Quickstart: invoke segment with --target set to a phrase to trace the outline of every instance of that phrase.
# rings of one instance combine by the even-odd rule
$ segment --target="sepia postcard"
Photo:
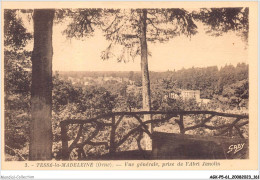
[[[114,2],[25,2],[2,2],[2,28],[1,131],[2,146],[1,151],[1,165],[3,170],[258,170],[258,164],[258,52],[258,14],[258,2]]]

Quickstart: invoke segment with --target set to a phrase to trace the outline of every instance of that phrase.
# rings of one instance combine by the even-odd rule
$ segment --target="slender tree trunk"
[[[34,46],[32,56],[32,76],[31,99],[31,114],[30,135],[29,158],[31,160],[48,160],[52,159],[52,127],[51,123],[52,101],[52,58],[53,54],[52,39],[52,30],[53,26],[54,10],[47,9],[49,10],[37,9],[39,10],[34,10],[33,23],[34,21]]]
[[[142,88],[143,106],[143,110],[146,111],[150,111],[151,109],[151,104],[150,87],[150,83],[148,65],[148,58],[147,41],[146,37],[147,25],[147,11],[146,9],[142,9],[142,11],[140,14],[140,27],[141,31],[140,35],[141,53],[141,64],[142,84]],[[146,133],[143,139],[145,148],[145,150],[151,150],[152,148],[151,140],[147,134]],[[151,115],[144,115],[144,121],[151,120]],[[151,131],[151,125],[148,126],[149,131]]]

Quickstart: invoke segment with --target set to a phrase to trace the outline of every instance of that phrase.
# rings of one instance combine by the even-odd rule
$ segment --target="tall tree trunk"
[[[140,34],[141,54],[141,64],[142,84],[142,88],[143,106],[143,110],[146,111],[150,111],[151,109],[151,104],[150,87],[150,83],[148,65],[148,58],[147,41],[146,37],[147,25],[147,10],[143,8],[140,14],[140,28],[141,32]],[[143,139],[145,148],[145,150],[151,150],[152,147],[151,140],[147,134],[146,133]],[[144,121],[151,120],[151,115],[144,115]],[[151,132],[151,125],[149,125],[148,128]]]
[[[31,99],[31,114],[30,135],[29,158],[31,160],[48,160],[52,159],[52,127],[51,123],[52,101],[52,58],[53,54],[52,39],[52,30],[53,26],[54,10],[47,9],[49,10],[37,9],[39,10],[34,10],[33,20],[34,24],[34,46],[32,56],[32,76]]]

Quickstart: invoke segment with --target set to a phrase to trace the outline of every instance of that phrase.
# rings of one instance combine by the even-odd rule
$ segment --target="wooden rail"
[[[184,134],[188,131],[197,129],[198,128],[203,128],[218,131],[213,135],[217,136],[224,135],[231,135],[233,130],[236,130],[239,137],[244,138],[243,132],[241,131],[241,127],[245,126],[248,122],[249,116],[245,114],[245,115],[232,114],[228,113],[223,113],[211,111],[172,111],[168,112],[156,111],[143,111],[139,112],[115,112],[95,117],[87,120],[82,119],[72,120],[74,119],[65,120],[60,123],[61,127],[62,149],[62,160],[68,160],[73,149],[77,149],[79,159],[85,159],[88,157],[84,151],[84,145],[103,146],[109,151],[109,155],[115,153],[122,144],[131,136],[135,135],[139,151],[143,151],[140,143],[142,138],[143,133],[147,133],[150,138],[152,138],[152,132],[148,128],[148,124],[152,124],[152,128],[156,123],[167,123],[170,119],[175,118],[175,122],[179,127],[179,132]],[[116,141],[116,131],[119,126],[120,122],[124,120],[125,117],[135,119],[138,124],[130,130],[121,138]],[[103,141],[99,142],[93,140],[100,132],[100,131],[106,127],[109,127],[110,131],[110,136],[108,141]],[[69,125],[75,125],[75,124],[79,126],[77,134],[72,142],[69,147],[69,141],[72,141],[67,134]],[[192,116],[201,116],[205,117],[198,122],[197,124],[185,127],[185,116],[190,116],[191,118],[195,118]],[[235,118],[223,124],[214,126],[208,124],[214,117]],[[91,132],[85,140],[84,138],[83,129],[86,124],[89,124],[96,129],[92,133]],[[150,120],[143,122],[141,116],[146,115],[144,114],[149,114],[153,116],[162,116],[159,118],[154,118]]]

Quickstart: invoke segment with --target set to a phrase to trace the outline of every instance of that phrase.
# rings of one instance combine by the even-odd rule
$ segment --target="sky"
[[[214,37],[204,33],[206,27],[201,24],[197,24],[199,33],[192,37],[180,36],[176,37],[165,43],[152,44],[148,42],[148,50],[153,54],[148,57],[149,71],[157,71],[178,70],[184,68],[199,67],[216,66],[221,67],[227,64],[237,65],[237,63],[248,62],[248,50],[246,47],[245,42],[242,41],[241,37],[237,36],[235,32],[230,32],[218,37]],[[80,40],[72,39],[67,39],[62,33],[62,32],[66,26],[63,24],[54,24],[53,35],[53,70],[56,71],[140,71],[140,56],[133,61],[125,63],[123,62],[119,63],[114,59],[104,61],[100,58],[102,50],[105,50],[109,43],[105,39],[100,32],[96,32],[93,37]]]

